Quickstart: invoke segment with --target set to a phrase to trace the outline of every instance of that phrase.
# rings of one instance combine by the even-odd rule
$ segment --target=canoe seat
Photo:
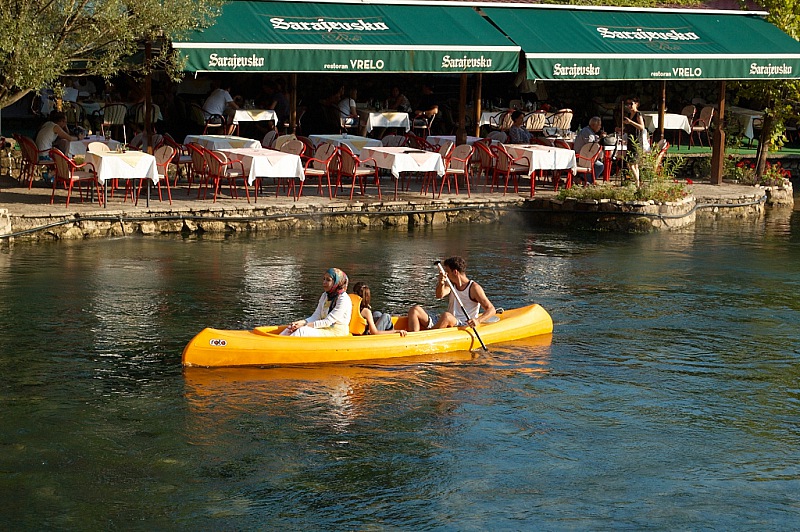
[[[352,293],[347,295],[349,295],[351,299],[353,308],[349,328],[351,335],[363,335],[367,325],[367,321],[361,314],[361,306],[362,297]]]

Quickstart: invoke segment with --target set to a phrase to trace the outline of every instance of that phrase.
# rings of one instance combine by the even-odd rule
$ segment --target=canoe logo
[[[209,343],[212,347],[213,346],[223,347],[227,345],[227,341],[223,339],[210,339]]]

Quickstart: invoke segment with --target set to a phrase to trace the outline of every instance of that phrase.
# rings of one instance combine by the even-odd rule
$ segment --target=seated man
[[[463,258],[456,256],[445,260],[443,264],[446,274],[456,291],[466,311],[465,315],[445,278],[440,273],[436,289],[436,296],[439,300],[449,295],[448,310],[440,315],[427,313],[421,306],[416,305],[408,311],[408,332],[414,332],[423,329],[436,329],[469,325],[474,327],[492,317],[495,313],[495,308],[484,292],[483,287],[466,277],[466,263]],[[484,312],[478,313],[482,307]]]
[[[54,111],[50,113],[49,120],[42,125],[38,132],[35,140],[39,154],[39,159],[47,161],[51,160],[48,152],[52,148],[56,148],[66,155],[69,155],[69,143],[72,141],[81,140],[85,137],[81,131],[77,136],[71,135],[68,130],[66,114],[60,111]]]
[[[230,93],[230,84],[224,87],[219,87],[212,91],[202,106],[206,120],[213,115],[223,116],[227,125],[225,132],[228,135],[232,134],[235,127],[233,123],[233,116],[239,107]]]
[[[356,87],[351,87],[347,95],[342,98],[337,104],[339,109],[343,129],[344,128],[356,126],[358,125],[359,118],[356,105],[357,91]]]
[[[590,143],[599,142],[606,134],[601,131],[602,125],[602,120],[599,116],[595,116],[590,119],[588,126],[583,128],[577,135],[574,141],[574,151],[579,154],[583,146]],[[601,156],[594,162],[594,170],[593,175],[590,175],[588,181],[593,184],[603,175],[604,167],[604,163]]]

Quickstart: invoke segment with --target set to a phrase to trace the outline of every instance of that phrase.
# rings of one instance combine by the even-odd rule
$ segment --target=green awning
[[[531,79],[552,80],[596,80],[753,79],[800,78],[800,43],[757,15],[713,12],[659,11],[633,10],[590,10],[487,7],[482,10],[507,35],[523,49],[527,63],[527,77]]]
[[[519,48],[471,7],[446,7],[426,5],[398,5],[314,3],[275,1],[234,1],[224,5],[222,13],[212,27],[191,34],[188,39],[173,43],[187,58],[187,70],[194,72],[412,72],[427,73],[512,72],[518,69]]]

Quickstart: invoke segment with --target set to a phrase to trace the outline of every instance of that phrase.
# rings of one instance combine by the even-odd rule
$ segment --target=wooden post
[[[290,133],[296,134],[297,128],[297,73],[292,73],[289,78],[289,83],[290,99],[289,103],[290,107]]]
[[[724,116],[725,110],[726,88],[726,80],[720,81],[720,92],[717,116],[715,120],[716,127],[713,136],[710,184],[721,185],[724,171],[725,147]]]
[[[149,38],[145,43],[145,85],[144,90],[145,94],[144,109],[144,121],[143,119],[144,134],[147,141],[147,153],[152,155],[154,151],[152,129],[152,75],[151,71],[152,55],[152,43]]]
[[[480,119],[482,112],[481,106],[482,96],[482,73],[477,73],[476,78],[476,85],[474,93],[474,103],[473,107],[475,115],[474,117],[475,131],[475,136],[480,137]]]
[[[458,116],[458,121],[456,133],[456,145],[465,144],[466,142],[467,133],[465,128],[466,118],[467,85],[467,74],[462,72],[460,82],[460,92]]]
[[[666,81],[662,80],[661,91],[661,100],[659,108],[659,119],[658,136],[658,140],[664,139],[664,131],[666,108]]]

